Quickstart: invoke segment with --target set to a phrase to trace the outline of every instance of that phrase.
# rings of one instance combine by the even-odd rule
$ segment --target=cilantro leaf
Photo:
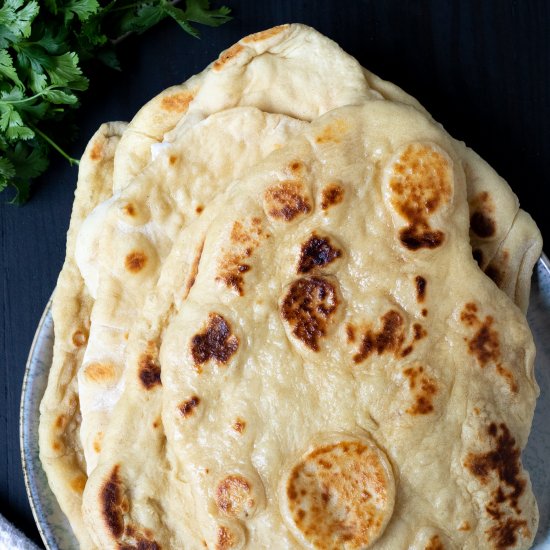
[[[34,132],[26,126],[17,110],[11,104],[2,104],[0,107],[0,130],[2,130],[9,141],[17,139],[26,140],[34,137]]]
[[[52,56],[43,62],[43,66],[48,74],[53,85],[65,86],[77,90],[87,90],[89,82],[88,79],[84,77],[81,69],[78,65],[78,55],[72,51],[59,56]]]
[[[8,186],[8,182],[15,176],[15,168],[12,163],[8,158],[4,157],[0,157],[0,192]]]
[[[44,147],[37,142],[24,143],[18,142],[12,151],[7,154],[7,157],[17,171],[18,176],[24,179],[29,179],[34,178],[44,172],[48,165],[48,161]]]
[[[7,27],[12,35],[16,37],[22,37],[26,38],[30,36],[31,32],[31,25],[39,10],[39,6],[36,0],[31,0],[23,7],[25,0],[5,0],[4,4],[0,10],[0,25]]]
[[[69,0],[62,9],[64,16],[65,23],[67,23],[76,15],[80,21],[84,21],[99,10],[100,6],[97,0]]]
[[[163,4],[157,5],[150,3],[145,3],[142,5],[138,6],[135,11],[129,10],[123,17],[120,23],[120,32],[123,34],[130,32],[134,32],[141,33],[159,22],[166,17],[166,15]]]
[[[184,9],[175,6],[177,0],[0,0],[0,192],[10,189],[15,193],[11,202],[19,204],[28,199],[32,180],[46,170],[49,154],[55,151],[67,159],[71,165],[79,163],[67,154],[59,144],[72,136],[71,124],[67,120],[71,110],[79,106],[82,93],[88,88],[89,62],[99,61],[115,69],[120,69],[115,50],[115,44],[129,33],[141,33],[168,17],[174,20],[189,34],[197,38],[199,34],[192,22],[216,27],[230,19],[228,8],[211,9],[209,0],[186,0]]]
[[[19,88],[25,88],[19,77],[13,65],[13,61],[9,53],[6,49],[0,49],[0,75],[2,75],[13,81]]]
[[[232,19],[229,15],[230,11],[229,7],[223,6],[215,10],[210,8],[210,2],[207,0],[187,0],[185,11],[177,9],[179,11],[183,11],[184,16],[187,20],[206,25],[216,27]]]

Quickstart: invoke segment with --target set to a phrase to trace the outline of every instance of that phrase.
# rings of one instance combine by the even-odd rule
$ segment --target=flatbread
[[[163,376],[163,420],[176,478],[192,492],[199,535],[213,548],[225,537],[253,547],[293,547],[298,539],[305,547],[363,547],[377,541],[378,548],[401,548],[413,543],[420,528],[435,527],[441,540],[461,548],[528,547],[536,534],[537,511],[528,476],[523,472],[519,455],[526,441],[538,391],[533,374],[534,347],[525,318],[479,271],[469,252],[466,188],[459,155],[445,135],[411,110],[383,102],[372,102],[364,107],[335,110],[318,120],[300,138],[272,158],[224,199],[225,209],[208,230],[194,284],[186,301],[164,331],[159,359]],[[231,238],[236,224],[257,241],[239,296],[217,281],[224,257],[238,255],[240,243]],[[343,201],[323,207],[323,196],[331,195],[336,175]],[[301,162],[303,173],[288,180],[288,166]],[[280,189],[294,189],[293,199],[280,203]],[[282,211],[290,205],[296,206],[290,216]]]
[[[82,422],[80,431],[88,473],[93,470],[102,447],[102,440],[109,423],[111,413],[123,390],[124,353],[128,336],[135,319],[139,317],[145,296],[156,284],[162,263],[171,250],[172,241],[182,228],[200,216],[204,207],[234,179],[243,175],[252,166],[305,127],[305,123],[283,115],[267,114],[251,107],[242,107],[221,112],[206,119],[184,132],[120,193],[97,208],[81,227],[76,255],[80,270],[95,301],[92,313],[89,340],[78,378]],[[153,371],[144,376],[144,385],[155,385],[158,377]]]
[[[129,185],[133,179],[152,161],[151,146],[163,140],[166,133],[170,132],[187,112],[189,104],[197,93],[207,70],[200,74],[193,76],[184,83],[167,88],[149,101],[134,116],[122,138],[115,156],[113,180],[113,193],[119,192]]]
[[[88,224],[97,225],[112,216],[98,240],[93,232],[82,232],[81,245],[89,265],[83,268],[92,296],[98,296],[85,364],[79,375],[85,421],[82,433],[91,471],[102,448],[102,464],[86,492],[87,521],[100,548],[115,546],[123,540],[131,544],[149,544],[154,539],[165,546],[202,544],[201,531],[196,523],[197,513],[188,503],[205,497],[172,485],[173,477],[165,455],[174,449],[166,446],[160,412],[161,393],[158,354],[164,328],[183,302],[192,283],[210,218],[226,207],[219,198],[196,223],[173,254],[168,255],[179,230],[195,217],[191,208],[203,208],[218,191],[199,202],[194,191],[173,201],[178,185],[154,185],[167,166],[172,146],[221,111],[241,105],[253,105],[263,110],[310,120],[340,105],[374,102],[379,98],[408,103],[431,120],[424,108],[402,90],[361,68],[356,61],[325,37],[303,25],[284,25],[245,38],[225,52],[201,74],[158,95],[138,113],[121,140],[114,160],[113,189],[121,195],[95,212]],[[480,266],[515,303],[526,310],[532,268],[543,246],[536,225],[519,207],[517,199],[503,180],[472,151],[449,137],[455,161],[462,164],[469,208],[470,242]],[[63,406],[72,419],[69,423],[50,415],[48,422],[80,460],[58,478],[65,487],[75,472],[82,472],[81,448],[74,441],[81,422],[73,399]],[[243,282],[255,277],[236,254],[216,281],[241,295]],[[388,484],[388,503],[396,486],[385,455],[369,438],[353,440],[377,459]],[[133,368],[128,375],[130,382],[111,428],[111,413],[122,391],[126,338],[130,338],[128,365],[140,365],[136,375]],[[421,548],[441,534],[428,527],[419,530],[413,544]],[[224,536],[244,537],[245,529],[231,521],[222,525]],[[149,221],[139,217],[151,207],[156,225],[163,228],[151,238]],[[165,259],[169,263],[155,293],[144,303],[145,295],[153,288]],[[109,519],[108,498],[120,508],[124,528],[121,533],[118,512]],[[320,198],[320,204],[340,199],[336,185]],[[121,490],[130,479],[136,484],[129,501]],[[179,291],[174,290],[174,261],[180,262]],[[232,478],[222,491],[227,496],[240,481]],[[129,333],[144,304],[144,311],[135,335]],[[65,383],[74,389],[74,368]],[[79,317],[69,310],[66,325]],[[133,248],[140,254],[146,249],[146,269],[142,261]],[[220,534],[218,517],[212,541]],[[171,485],[161,497],[156,494],[167,484]],[[130,278],[128,265],[139,268]],[[322,444],[331,446],[334,440],[327,436]],[[136,217],[127,206],[139,206]],[[258,230],[243,226],[244,235]],[[119,469],[113,466],[114,457],[123,464]],[[179,458],[172,454],[170,464],[178,464]],[[239,254],[247,254],[248,246],[242,245]],[[414,232],[406,237],[414,241],[418,236]],[[148,192],[156,196],[149,204]],[[82,350],[75,366],[82,362]],[[125,267],[117,266],[124,257]],[[226,187],[233,174],[220,187]],[[57,384],[57,373],[51,380]]]
[[[200,222],[181,234],[165,265],[158,286],[130,340],[126,392],[116,412],[99,466],[89,480],[84,501],[87,521],[104,548],[130,543],[199,549],[203,540],[212,548],[271,547],[363,547],[378,540],[376,548],[423,548],[439,542],[449,548],[528,548],[536,531],[538,510],[519,457],[527,439],[538,389],[533,376],[534,346],[524,316],[478,268],[471,254],[465,177],[454,141],[412,108],[375,100],[362,107],[338,108],[312,124],[310,130],[273,155],[212,205]],[[162,384],[146,390],[139,381],[143,364],[162,366]],[[237,272],[246,264],[240,292],[220,276],[229,259]],[[412,182],[405,176],[417,161],[426,177]],[[344,521],[348,504],[361,527]],[[242,258],[243,247],[252,247],[252,254]],[[334,477],[322,473],[333,465]],[[164,399],[161,421],[159,400]],[[209,225],[206,214],[217,219]]]
[[[282,146],[292,131],[285,132],[285,123],[275,130],[270,146],[253,151],[254,146],[262,143],[263,137],[259,127],[243,128],[242,137],[236,129],[226,135],[215,127],[205,141],[195,136],[209,116],[240,106],[247,106],[308,121],[335,107],[378,96],[369,90],[360,65],[336,44],[313,29],[300,25],[284,25],[246,38],[228,50],[196,79],[192,78],[184,93],[189,100],[187,108],[176,127],[164,137],[163,161],[153,162],[141,176],[134,179],[124,195],[113,204],[100,205],[85,223],[78,239],[77,261],[91,294],[96,298],[89,344],[79,379],[82,413],[81,435],[89,474],[94,469],[111,413],[122,391],[125,341],[135,319],[139,314],[145,293],[156,283],[159,269],[177,231],[196,216],[196,209],[202,209],[244,167],[250,167],[275,146]],[[138,115],[131,128],[146,129],[145,121],[153,120],[152,134],[156,140],[165,129],[161,117]],[[307,66],[315,56],[319,58],[318,69],[313,76]],[[171,166],[166,163],[174,150],[183,161]],[[158,112],[163,99],[156,99],[147,110]],[[214,163],[206,182],[201,181],[205,167]],[[132,242],[128,235],[135,229],[141,232],[138,241]],[[299,93],[307,80],[312,89],[307,95]],[[123,214],[128,203],[137,211],[135,215]],[[134,263],[140,264],[144,257],[148,266],[132,271]],[[130,159],[125,165],[131,173],[135,172],[135,163]],[[116,272],[122,258],[126,258],[128,264]],[[134,134],[128,133],[132,143],[136,143]],[[267,89],[264,82],[274,82]]]
[[[39,432],[40,458],[52,490],[69,521],[83,549],[94,548],[83,523],[81,509],[82,494],[86,480],[86,469],[79,436],[80,413],[76,377],[87,344],[91,310],[93,301],[86,288],[74,259],[75,239],[81,224],[95,206],[110,196],[115,150],[126,127],[126,123],[112,122],[101,125],[88,144],[80,161],[78,181],[67,239],[67,248],[65,261],[57,283],[52,305],[55,339],[52,364],[47,388],[40,406],[40,421]]]
[[[470,241],[474,257],[482,269],[504,293],[505,292],[525,314],[528,306],[532,270],[542,251],[542,239],[537,227],[528,214],[519,208],[518,198],[503,178],[478,155],[463,143],[456,141],[455,146],[460,150],[467,183],[467,193],[470,212]],[[411,105],[431,119],[431,115],[426,110],[417,100],[392,83],[383,80],[365,69],[365,77],[371,88],[387,99]]]
[[[174,139],[172,133],[160,121],[169,119],[170,125],[186,127],[207,114],[238,105],[252,105],[269,112],[285,113],[308,121],[327,110],[327,97],[338,96],[338,101],[332,106],[358,103],[363,100],[381,97],[413,106],[431,119],[430,114],[417,100],[392,83],[384,80],[366,69],[362,69],[364,83],[359,83],[357,76],[357,62],[348,56],[333,60],[337,46],[313,29],[299,24],[279,26],[244,38],[220,54],[219,58],[200,74],[190,80],[189,87],[171,89],[144,108],[134,134],[127,131],[128,147],[124,139],[115,167],[115,185],[120,189],[135,174],[147,156],[146,148],[164,135],[167,142]],[[530,225],[532,244],[529,255],[525,256],[521,241],[525,228],[517,227],[518,237],[513,237],[516,230],[512,225],[519,210],[519,201],[509,186],[485,161],[469,148],[461,144],[466,175],[471,217],[470,237],[474,256],[483,270],[526,313],[532,270],[542,251],[542,239],[537,236],[537,229]],[[169,116],[164,117],[167,105],[191,105],[178,116],[177,108],[172,109]],[[504,238],[511,232],[506,253],[497,255]],[[279,88],[265,87],[263,83],[282,79],[283,83]],[[309,59],[315,70],[304,73],[303,66]],[[304,88],[309,91],[304,104]],[[514,262],[507,261],[507,257],[517,258]],[[323,90],[317,96],[312,91]],[[512,271],[511,265],[521,271]],[[290,73],[290,83],[285,82]],[[204,81],[204,89],[198,93]],[[142,143],[133,143],[139,138]]]
[[[538,514],[528,475],[523,470],[519,453],[526,443],[538,391],[533,372],[534,347],[525,317],[479,269],[471,256],[466,185],[459,152],[443,132],[411,108],[374,100],[364,106],[337,109],[316,121],[285,149],[277,152],[225,196],[224,207],[207,232],[194,283],[179,311],[172,311],[162,333],[159,361],[162,368],[163,420],[173,472],[171,484],[193,494],[193,536],[175,531],[192,548],[203,540],[209,548],[296,548],[363,548],[373,544],[384,549],[418,546],[425,538],[451,548],[528,548],[536,534]],[[219,273],[227,258],[239,257],[243,239],[254,243],[240,294],[220,281]],[[131,496],[133,488],[125,484],[126,463],[117,462],[119,482]],[[298,164],[302,171],[289,178],[289,167]],[[241,240],[232,238],[236,227],[241,228]],[[289,191],[281,202],[281,189]]]

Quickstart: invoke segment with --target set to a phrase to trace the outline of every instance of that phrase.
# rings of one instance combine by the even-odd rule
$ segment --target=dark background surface
[[[540,1],[362,1],[288,1],[226,0],[236,19],[217,29],[201,28],[202,40],[194,40],[169,20],[140,37],[130,37],[120,44],[121,74],[102,69],[95,72],[77,119],[81,134],[69,153],[80,156],[90,136],[104,120],[129,120],[139,107],[164,88],[187,79],[217,57],[218,53],[245,35],[284,22],[306,22],[336,41],[374,73],[394,82],[417,98],[452,135],[463,140],[485,158],[511,184],[523,207],[533,215],[545,237],[550,238],[550,223],[546,195],[550,182],[548,171],[550,160],[550,2]],[[40,542],[25,492],[19,452],[19,400],[26,359],[39,318],[54,287],[64,256],[65,241],[77,173],[60,158],[54,158],[48,173],[35,183],[31,201],[21,208],[0,204],[0,511],[35,541]]]

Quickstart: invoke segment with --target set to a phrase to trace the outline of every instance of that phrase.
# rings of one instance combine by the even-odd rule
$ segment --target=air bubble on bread
[[[244,475],[240,473],[232,473],[223,477],[218,483],[216,487],[215,496],[216,505],[219,513],[225,516],[245,520],[253,516],[259,508],[263,506],[264,502],[263,488],[258,476],[254,476]]]
[[[303,217],[312,211],[313,205],[309,191],[301,180],[287,180],[276,183],[267,188],[264,194],[263,205],[266,214],[270,220],[278,222],[292,222]]]
[[[384,196],[387,206],[390,210],[397,230],[397,237],[402,245],[412,252],[421,249],[435,249],[445,242],[445,234],[440,228],[444,226],[444,218],[452,201],[454,184],[452,160],[439,146],[429,143],[411,143],[398,150],[385,170],[384,187]]]
[[[281,512],[285,522],[301,544],[310,549],[322,549],[345,548],[349,550],[370,548],[382,534],[393,513],[395,497],[395,484],[391,466],[384,452],[370,439],[343,435],[336,435],[312,448],[300,457],[283,478],[280,487]]]

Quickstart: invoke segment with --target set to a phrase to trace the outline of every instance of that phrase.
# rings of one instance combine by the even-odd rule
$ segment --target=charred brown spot
[[[243,517],[248,517],[253,510],[255,503],[253,498],[251,485],[247,479],[240,475],[233,474],[226,477],[218,484],[216,492],[216,503],[219,510],[226,516]]]
[[[161,420],[160,417],[154,421],[152,425],[154,429],[158,428],[161,424]]]
[[[236,540],[234,535],[228,527],[224,526],[219,526],[217,532],[216,545],[215,550],[230,550],[235,544]]]
[[[67,424],[67,418],[66,416],[62,414],[63,415],[58,416],[55,422],[55,427],[60,430],[64,429]]]
[[[423,328],[421,324],[417,323],[413,323],[414,340],[417,341],[427,336],[427,331]]]
[[[321,206],[322,210],[327,210],[331,207],[342,202],[344,197],[344,190],[342,186],[336,183],[333,183],[328,185],[322,190],[321,195]]]
[[[410,250],[415,251],[421,248],[433,249],[438,247],[443,243],[444,235],[442,231],[419,230],[419,226],[410,226],[400,230],[400,239],[404,246],[405,246]]]
[[[181,92],[163,97],[161,101],[161,108],[166,111],[182,113],[186,112],[190,103],[194,97],[194,92],[188,91],[181,91]]]
[[[119,476],[119,465],[115,465],[109,477],[101,488],[100,497],[103,518],[110,533],[117,539],[123,535],[124,531],[124,521],[122,509],[123,497],[123,490],[122,483]]]
[[[64,444],[62,443],[58,440],[54,440],[52,444],[52,449],[57,452],[61,451],[64,447]]]
[[[445,548],[443,544],[439,535],[435,535],[430,538],[430,539],[424,550],[445,550]]]
[[[438,390],[435,381],[426,375],[422,366],[407,367],[402,373],[408,378],[409,384],[409,388],[413,394],[414,400],[414,404],[405,411],[412,415],[423,415],[431,413],[434,410],[433,399]]]
[[[465,325],[476,329],[476,331],[470,340],[466,339],[469,353],[475,357],[478,364],[483,368],[490,364],[494,364],[497,374],[506,381],[511,391],[515,393],[518,391],[518,386],[515,378],[512,372],[503,366],[501,362],[500,342],[498,332],[492,328],[494,320],[492,316],[486,316],[483,322],[477,315],[477,306],[473,303],[467,303],[461,313],[461,320]]]
[[[329,238],[323,238],[314,234],[302,245],[298,268],[298,273],[307,273],[318,267],[323,267],[337,259],[342,255],[341,251],[331,245]]]
[[[355,334],[355,329],[354,325],[350,324],[347,324],[346,327],[347,342],[351,343],[355,342],[356,335]]]
[[[333,142],[337,143],[341,141],[342,134],[344,134],[348,127],[347,123],[343,119],[338,119],[325,126],[321,132],[317,135],[315,139],[316,143],[321,144],[329,142]]]
[[[491,476],[497,480],[499,484],[497,489],[492,494],[491,499],[486,506],[487,513],[494,519],[502,523],[502,518],[507,514],[502,504],[507,504],[516,514],[520,515],[519,500],[525,490],[526,480],[521,474],[521,464],[520,460],[521,452],[509,430],[506,424],[502,423],[497,427],[495,423],[491,423],[486,430],[492,441],[492,449],[484,453],[470,453],[466,458],[464,465],[483,485],[488,485]]]
[[[195,211],[197,214],[201,214],[203,212],[204,208],[202,205],[198,205],[195,209]]]
[[[482,250],[478,249],[474,249],[472,253],[474,259],[480,267],[482,265],[483,261],[483,254]]]
[[[298,173],[302,170],[303,166],[303,164],[299,161],[295,161],[290,164],[290,170],[294,173]]]
[[[432,249],[441,245],[444,240],[444,233],[439,230],[435,230],[430,227],[429,218],[435,212],[445,203],[449,201],[452,193],[452,170],[448,160],[441,154],[427,146],[419,144],[411,144],[404,151],[393,167],[394,174],[390,182],[390,188],[394,196],[392,203],[397,212],[408,222],[408,226],[400,230],[399,234],[400,242],[410,250],[414,251],[424,248]]]
[[[116,366],[112,363],[106,362],[101,363],[99,362],[94,362],[87,365],[84,370],[84,375],[87,380],[92,382],[107,383],[112,383],[118,378]]]
[[[421,312],[422,316],[426,317],[428,315],[428,311],[425,307]]]
[[[134,217],[136,214],[136,210],[133,204],[131,203],[126,203],[121,209],[124,214],[130,217]]]
[[[472,528],[471,527],[469,523],[470,522],[464,521],[458,528],[459,531],[468,531]]]
[[[526,538],[530,536],[530,534],[527,523],[525,520],[507,517],[503,520],[490,527],[486,532],[489,540],[493,543],[496,550],[504,550],[511,547],[515,547],[518,540],[518,534],[522,534]]]
[[[242,39],[242,43],[251,43],[266,40],[278,34],[289,26],[285,24],[283,25],[275,26],[275,27],[249,35]]]
[[[101,452],[101,448],[102,442],[104,436],[103,432],[98,432],[95,437],[93,443],[93,448],[96,453],[100,453]]]
[[[516,381],[512,372],[504,367],[500,363],[495,366],[498,375],[505,379],[510,389],[513,393],[517,393],[519,389]]]
[[[495,234],[496,230],[496,224],[494,220],[485,213],[481,211],[476,211],[471,215],[470,220],[470,226],[476,235],[482,238],[487,238],[491,237]]]
[[[357,363],[361,363],[373,353],[380,355],[390,352],[397,352],[400,348],[404,340],[404,324],[403,319],[398,311],[390,310],[381,317],[382,327],[379,333],[369,328],[362,338],[360,348],[358,353],[354,355],[353,360]]]
[[[75,492],[79,494],[82,494],[84,490],[87,481],[87,477],[83,475],[80,475],[75,478],[72,479],[70,483],[71,489]]]
[[[103,143],[101,142],[96,142],[93,146],[90,152],[90,158],[95,161],[102,159],[103,155]]]
[[[212,359],[221,364],[227,363],[232,355],[236,352],[239,344],[238,338],[231,333],[230,327],[226,320],[220,315],[216,313],[210,313],[208,323],[204,331],[194,336],[191,341],[191,351],[196,367],[201,365]]]
[[[237,418],[233,424],[233,429],[237,432],[241,434],[243,433],[246,427],[246,421],[239,417],[240,418]]]
[[[175,155],[170,155],[169,158],[169,164],[171,165],[175,165],[177,162],[178,161],[178,157]]]
[[[478,318],[477,313],[478,309],[475,303],[467,303],[461,313],[461,321],[468,326],[472,326],[478,323]]]
[[[149,352],[141,355],[139,362],[139,377],[144,387],[148,390],[157,385],[161,385],[161,368],[157,361],[157,354]]]
[[[417,300],[419,303],[423,303],[425,301],[426,293],[427,282],[425,278],[421,276],[416,276],[415,279],[416,288]]]
[[[319,339],[326,336],[328,325],[338,306],[339,302],[334,285],[325,278],[317,277],[308,277],[296,280],[290,287],[281,305],[281,314],[283,318],[292,328],[292,333],[308,347],[314,351],[319,351]]]
[[[224,65],[234,58],[241,52],[244,50],[243,46],[238,43],[232,46],[221,54],[219,58],[214,62],[213,67],[216,71],[222,69]]]
[[[303,193],[303,185],[297,181],[285,181],[267,189],[265,195],[267,210],[268,215],[276,219],[290,222],[300,215],[309,213],[311,210],[311,205],[309,199]]]
[[[134,273],[141,271],[145,265],[147,261],[147,257],[144,252],[136,251],[132,251],[126,256],[125,261],[125,265],[127,270]]]
[[[469,342],[468,345],[469,352],[475,356],[480,366],[485,367],[488,363],[498,361],[500,357],[500,346],[498,333],[491,328],[494,319],[490,316],[488,316]]]
[[[88,338],[88,334],[86,330],[78,330],[74,332],[72,336],[72,340],[73,344],[77,347],[81,347],[87,343]]]
[[[194,395],[189,399],[184,402],[179,406],[179,410],[182,416],[186,418],[193,415],[196,408],[200,403],[200,398]]]
[[[264,234],[260,218],[253,218],[249,223],[247,227],[238,221],[234,223],[231,231],[230,238],[232,245],[230,251],[225,253],[220,263],[219,270],[219,274],[215,280],[222,283],[227,287],[233,290],[240,296],[244,295],[244,275],[253,268],[247,263],[246,263],[260,243],[260,239]]]

